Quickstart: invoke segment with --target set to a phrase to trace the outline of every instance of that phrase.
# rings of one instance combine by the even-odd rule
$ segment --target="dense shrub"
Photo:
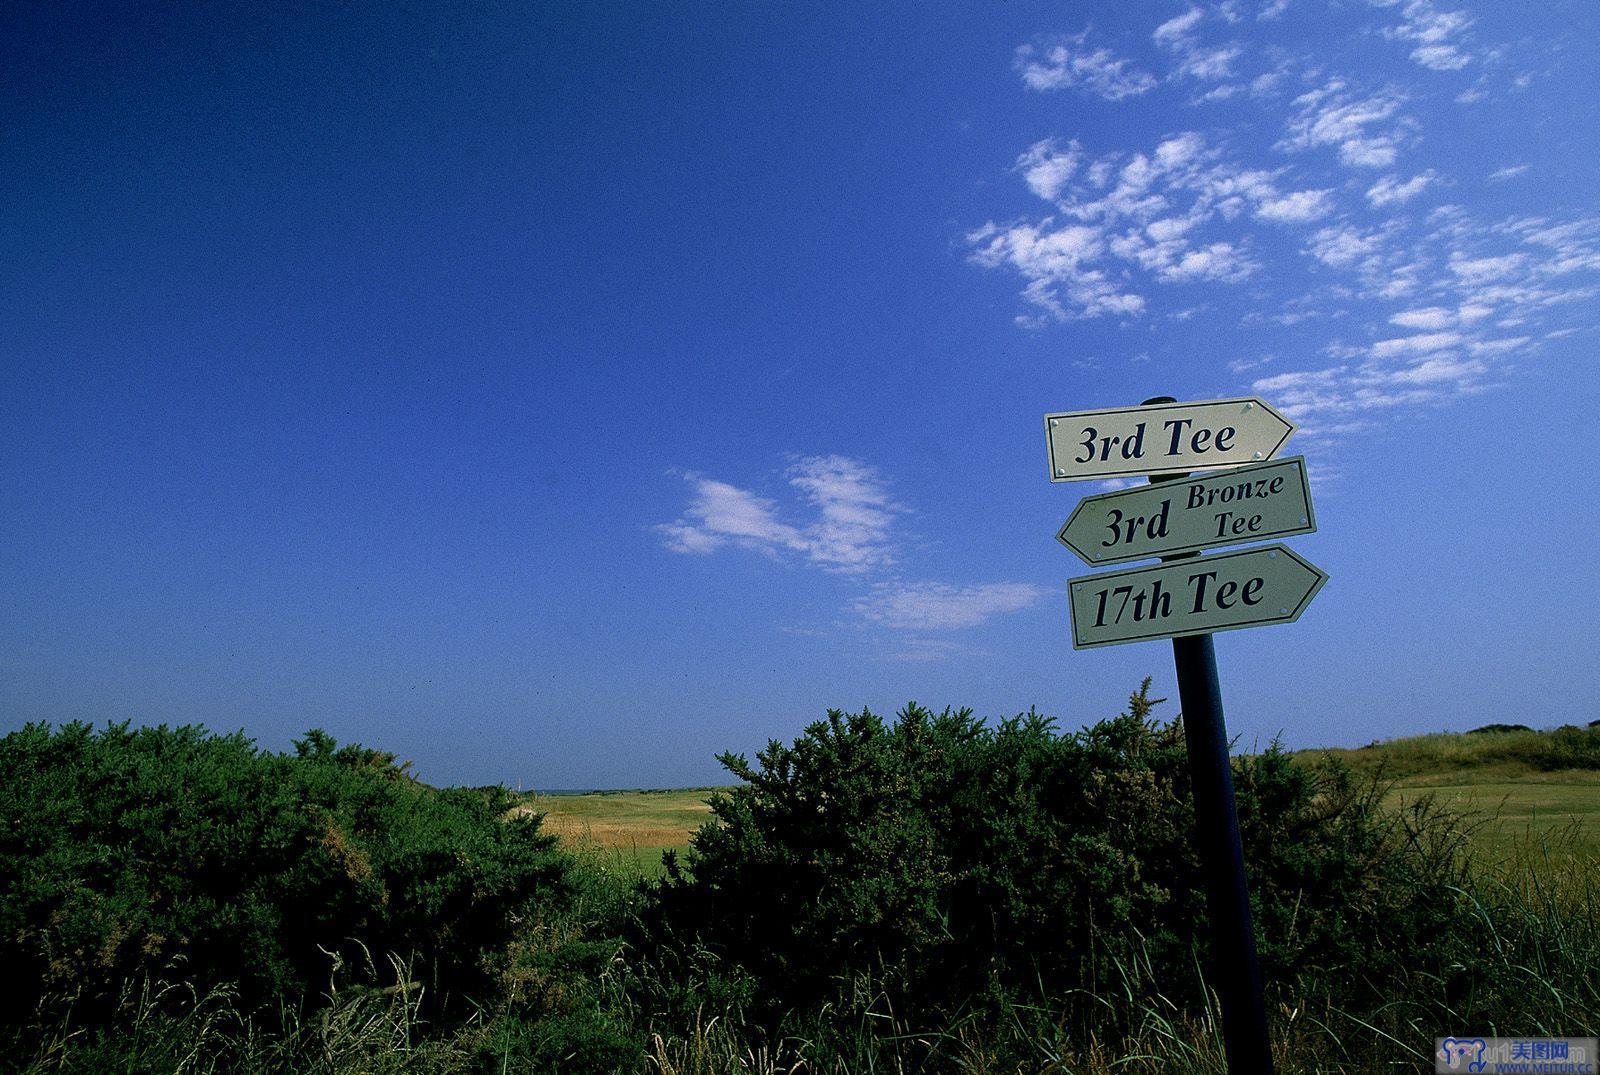
[[[1206,925],[1181,722],[1155,721],[1146,683],[1123,715],[1069,735],[1034,713],[994,724],[912,706],[895,722],[833,712],[789,745],[772,743],[756,759],[723,758],[742,786],[718,798],[687,859],[658,883],[631,888],[601,863],[562,856],[502,788],[432,790],[388,756],[309,733],[291,756],[260,752],[245,738],[193,730],[29,726],[0,740],[0,1072],[296,1075],[791,1072],[1222,1071],[1217,1013],[1204,997]],[[1233,762],[1280,1071],[1376,1071],[1425,1064],[1440,1030],[1528,1034],[1580,1032],[1600,1020],[1600,891],[1591,862],[1550,848],[1505,879],[1469,871],[1461,827],[1426,803],[1384,810],[1383,785],[1331,758],[1291,757],[1273,749]],[[1574,728],[1552,733],[1536,755],[1552,766],[1593,756],[1595,733]],[[1492,735],[1454,738],[1487,752]]]
[[[1193,986],[1194,942],[1203,940],[1206,923],[1181,722],[1154,722],[1146,683],[1123,715],[1069,736],[1035,713],[987,726],[964,711],[935,714],[913,704],[892,724],[872,714],[831,713],[790,745],[770,743],[754,764],[731,754],[721,761],[743,785],[713,801],[714,820],[695,835],[686,870],[674,867],[657,892],[655,935],[706,946],[756,981],[773,1011],[819,1006],[852,974],[868,974],[889,992],[901,1017],[939,1019],[981,996],[1043,1000],[1110,987],[1136,958],[1154,968],[1157,988],[1180,999]],[[1275,749],[1236,761],[1236,787],[1267,971],[1274,981],[1332,966],[1354,983],[1378,978],[1397,939],[1418,947],[1449,926],[1452,901],[1438,899],[1451,878],[1399,846],[1395,819],[1381,812],[1376,791],[1337,765],[1307,768]]]
[[[219,984],[237,992],[241,1007],[313,1003],[335,982],[394,979],[393,953],[402,958],[439,1012],[461,994],[482,994],[496,982],[514,935],[539,907],[560,906],[568,887],[566,862],[533,817],[505,818],[515,800],[506,790],[432,789],[412,779],[391,755],[346,745],[313,730],[290,756],[261,751],[242,735],[214,736],[198,728],[60,727],[33,724],[0,739],[0,977],[0,1011],[13,1020],[69,1001],[80,1015],[111,1003],[116,992],[141,979],[183,981],[202,993]]]

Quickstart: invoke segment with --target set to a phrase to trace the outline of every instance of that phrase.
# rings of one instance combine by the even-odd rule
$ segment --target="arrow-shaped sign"
[[[1303,456],[1235,468],[1185,480],[1173,480],[1083,498],[1058,533],[1057,539],[1092,566],[1314,532],[1316,528]]]
[[[1045,416],[1050,480],[1067,481],[1131,474],[1145,475],[1189,472],[1271,459],[1297,427],[1258,398],[1240,398],[1051,414]]]
[[[1079,649],[1187,635],[1202,634],[1295,621],[1329,577],[1280,543],[1220,554],[1194,557],[1150,567],[1105,573],[1072,580],[1069,585],[1074,647]]]

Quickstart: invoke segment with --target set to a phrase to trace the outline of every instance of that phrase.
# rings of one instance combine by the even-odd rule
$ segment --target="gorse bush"
[[[70,1006],[83,1016],[104,1013],[129,981],[184,981],[202,994],[219,985],[235,991],[240,1007],[314,1004],[336,981],[393,979],[392,953],[402,958],[430,995],[432,1012],[493,987],[517,931],[543,907],[558,908],[567,897],[566,861],[533,817],[507,818],[516,799],[504,790],[433,789],[413,780],[390,754],[338,744],[321,732],[310,732],[289,756],[260,751],[241,735],[213,736],[196,727],[29,726],[0,739],[0,1004],[5,1019],[49,1018],[53,1007]]]
[[[505,789],[433,789],[413,779],[389,756],[310,733],[287,755],[194,729],[30,725],[0,741],[0,1072],[60,1073],[593,1073],[1222,1071],[1182,721],[1158,721],[1146,682],[1121,715],[1069,735],[1035,712],[993,723],[911,705],[895,720],[833,712],[790,743],[722,761],[741,784],[713,799],[713,816],[659,881],[628,884],[603,862],[565,856]],[[1274,748],[1232,763],[1280,1070],[1377,1071],[1426,1060],[1437,1033],[1576,1034],[1600,1024],[1600,889],[1591,862],[1555,850],[1513,882],[1469,870],[1464,827],[1426,801],[1386,810],[1383,783],[1332,757],[1292,757]],[[1549,764],[1590,757],[1592,732],[1570,728],[1539,749]]]
[[[695,835],[685,868],[674,863],[653,897],[652,935],[705,946],[754,983],[756,1006],[772,1014],[820,1008],[849,975],[870,975],[904,1019],[935,1023],[983,998],[1049,1003],[1100,993],[1127,979],[1126,968],[1136,960],[1153,969],[1147,983],[1170,998],[1199,1000],[1194,967],[1204,948],[1206,919],[1181,722],[1155,722],[1147,680],[1124,715],[1069,735],[1035,712],[988,726],[965,710],[934,713],[913,704],[892,724],[872,714],[831,713],[791,744],[770,743],[753,764],[735,755],[721,760],[742,785],[712,800],[714,820]],[[1395,947],[1422,948],[1456,928],[1455,861],[1447,840],[1427,853],[1380,804],[1380,789],[1336,764],[1308,768],[1275,748],[1236,762],[1236,789],[1266,972],[1276,982],[1335,970],[1345,979],[1341,1001],[1374,1001],[1393,966]]]

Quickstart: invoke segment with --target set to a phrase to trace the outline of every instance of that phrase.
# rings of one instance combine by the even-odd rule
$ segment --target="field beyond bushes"
[[[1400,811],[1430,795],[1471,827],[1470,846],[1493,863],[1515,860],[1543,847],[1600,861],[1600,754],[1584,751],[1597,738],[1585,729],[1561,733],[1549,730],[1435,734],[1384,741],[1359,749],[1319,749],[1296,752],[1296,761],[1314,765],[1330,757],[1362,774],[1393,782],[1384,803]],[[546,829],[571,846],[652,875],[659,873],[661,854],[667,850],[686,852],[693,832],[712,816],[707,799],[722,788],[594,791],[581,794],[529,794],[526,809],[546,814]]]
[[[544,829],[560,838],[566,846],[600,860],[653,875],[659,873],[664,851],[687,852],[691,834],[712,817],[707,799],[722,788],[704,787],[685,789],[596,791],[573,794],[529,794],[521,810],[544,815]]]
[[[1209,958],[1181,720],[1162,720],[1145,684],[1122,714],[1068,735],[1034,712],[998,722],[910,706],[895,719],[836,712],[754,757],[722,756],[734,784],[719,790],[518,797],[503,789],[429,788],[390,755],[310,733],[287,755],[199,729],[27,725],[0,742],[0,1072],[234,1075],[566,1072],[675,1075],[1222,1071],[1216,1009],[1203,974]],[[1350,751],[1266,752],[1234,759],[1234,773],[1280,1071],[1369,1072],[1421,1067],[1440,1034],[1573,1035],[1600,1025],[1600,884],[1595,877],[1593,788],[1600,788],[1600,728],[1422,737]]]

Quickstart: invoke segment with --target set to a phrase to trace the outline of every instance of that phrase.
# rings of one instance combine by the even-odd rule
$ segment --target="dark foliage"
[[[898,1013],[914,1020],[950,1013],[977,996],[1052,998],[1111,987],[1135,952],[1157,970],[1174,995],[1194,980],[1194,941],[1204,941],[1204,913],[1181,722],[1154,722],[1147,681],[1124,715],[1067,736],[1034,712],[989,727],[964,710],[936,714],[912,704],[891,724],[874,715],[832,712],[790,745],[770,743],[753,764],[730,754],[721,761],[744,785],[712,802],[715,819],[696,834],[687,869],[673,868],[656,893],[655,934],[707,946],[757,982],[772,1011],[815,1008],[849,974],[870,974],[894,992]],[[1275,981],[1320,968],[1336,968],[1354,982],[1373,979],[1397,935],[1414,945],[1445,928],[1450,901],[1431,904],[1445,878],[1423,877],[1395,847],[1396,823],[1380,811],[1376,789],[1337,766],[1306,768],[1275,748],[1236,762],[1235,778],[1267,972]]]
[[[406,959],[439,1012],[462,994],[483,993],[495,979],[520,923],[536,908],[564,900],[566,863],[532,817],[506,819],[515,798],[502,788],[435,790],[412,780],[389,754],[336,743],[320,731],[309,732],[290,756],[260,751],[242,735],[213,736],[198,728],[32,725],[0,739],[0,1008],[8,1021],[42,1016],[47,1008],[69,1004],[82,1016],[110,1004],[120,984],[145,978],[186,981],[200,991],[225,982],[246,1006],[316,1003],[333,981],[392,976],[391,953]]]

